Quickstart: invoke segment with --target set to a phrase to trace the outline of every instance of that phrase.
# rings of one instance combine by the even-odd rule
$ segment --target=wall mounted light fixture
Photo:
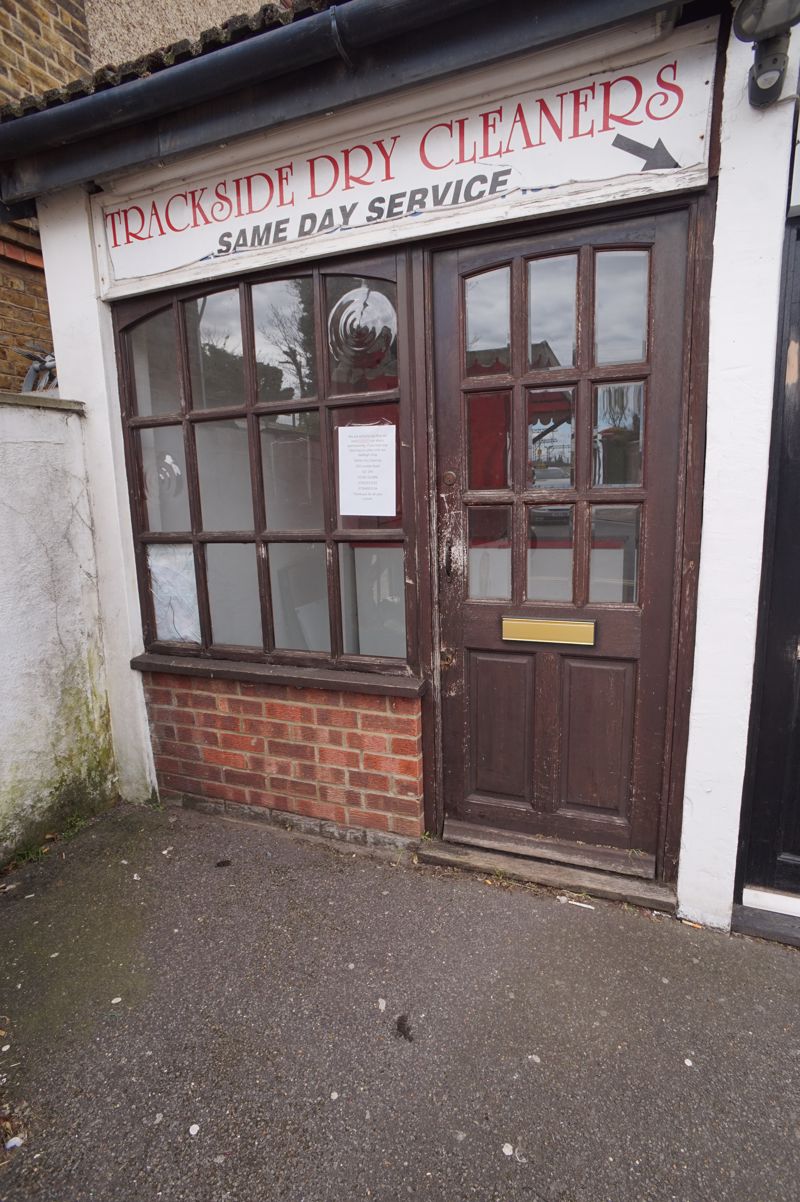
[[[769,106],[780,97],[788,63],[788,51],[791,27],[800,22],[800,0],[741,0],[734,13],[733,26],[736,37],[743,42],[753,43],[755,58],[748,77],[748,100],[753,107],[762,108]]]

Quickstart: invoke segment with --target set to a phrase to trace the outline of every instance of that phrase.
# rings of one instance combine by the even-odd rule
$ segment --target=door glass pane
[[[466,372],[469,376],[506,373],[510,373],[510,267],[504,267],[467,279],[465,285],[466,321]]]
[[[326,549],[324,543],[274,543],[269,546],[270,580],[276,648],[330,652],[330,639],[326,563]]]
[[[593,484],[598,485],[636,485],[642,482],[643,410],[644,385],[640,382],[603,385],[594,389]]]
[[[638,506],[594,505],[591,509],[591,544],[589,602],[614,602],[635,603],[638,598],[638,574],[640,511]]]
[[[509,487],[510,477],[511,434],[511,409],[509,393],[474,393],[467,396],[469,460],[468,485],[469,489],[503,489]]]
[[[184,307],[193,409],[204,409],[225,406],[242,406],[244,402],[244,377],[242,339],[238,288],[185,302]]]
[[[346,654],[383,656],[405,658],[406,652],[404,553],[402,546],[361,543],[339,544],[340,580],[343,628],[343,646]]]
[[[312,396],[316,393],[316,360],[313,299],[313,285],[310,277],[265,283],[253,286],[252,294],[258,397],[260,401],[274,401],[296,399]]]
[[[528,509],[527,584],[526,595],[529,600],[546,601],[571,601],[573,594],[573,508],[569,506],[539,506]]]
[[[201,639],[193,548],[188,544],[176,544],[160,545],[152,544],[147,547],[147,558],[155,615],[156,635],[159,640],[199,643]]]
[[[181,425],[139,430],[138,435],[141,450],[147,517],[146,524],[148,530],[156,532],[172,532],[189,530],[191,526],[187,484],[183,430]]]
[[[402,524],[402,504],[400,478],[399,437],[398,427],[399,413],[397,402],[387,402],[382,404],[352,406],[332,411],[338,526],[343,530],[400,528]],[[356,459],[354,447],[339,437],[344,428],[384,428],[394,426],[394,514],[371,512],[392,507],[391,486],[379,450],[372,469],[368,461],[359,454]],[[340,486],[340,477],[343,454],[347,460],[347,468],[351,486],[343,503]],[[355,491],[362,492],[362,499],[353,495]],[[355,513],[355,509],[363,509],[364,513]],[[344,506],[349,512],[341,513]],[[371,493],[374,499],[371,503],[369,498]],[[359,473],[360,483],[355,478]]]
[[[249,531],[254,527],[250,472],[247,424],[244,418],[235,420],[194,423],[203,529],[211,531]]]
[[[382,280],[349,276],[329,276],[326,281],[328,353],[331,391],[335,393],[357,393],[395,389],[398,383],[396,287],[394,283]]]
[[[260,419],[262,464],[266,506],[267,530],[322,530],[324,526],[319,410],[305,410],[291,413],[271,414]]]
[[[218,644],[262,647],[263,643],[255,545],[248,543],[233,544],[211,543],[206,545],[206,562],[213,642]]]
[[[173,312],[170,308],[137,325],[130,335],[131,356],[134,376],[137,414],[141,416],[162,415],[180,411],[181,405],[178,384],[176,339]]]
[[[527,487],[547,489],[571,488],[574,484],[574,388],[530,390],[527,396]]]
[[[529,310],[529,365],[531,369],[573,366],[576,361],[576,327],[577,255],[569,255],[532,261],[528,266]]]
[[[647,251],[623,251],[598,251],[596,258],[595,305],[595,363],[600,364],[642,362],[647,356],[648,281],[649,255]]]
[[[511,509],[507,507],[471,507],[468,511],[468,534],[469,544],[468,567],[468,596],[473,599],[486,598],[507,599],[511,598]]]

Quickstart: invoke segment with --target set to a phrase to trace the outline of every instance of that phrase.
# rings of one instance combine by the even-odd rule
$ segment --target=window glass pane
[[[404,553],[402,546],[361,543],[339,544],[340,579],[343,627],[343,646],[346,654],[383,656],[405,658],[406,652]]]
[[[511,444],[510,411],[510,395],[506,393],[474,393],[467,396],[469,455],[468,487],[472,489],[502,489],[509,487]]]
[[[246,543],[234,544],[211,543],[206,545],[206,571],[211,614],[212,640],[217,644],[263,647],[263,642],[255,545]]]
[[[469,546],[468,569],[468,594],[470,598],[488,598],[507,599],[511,597],[511,509],[507,507],[471,507],[468,511],[468,532]]]
[[[185,531],[191,529],[187,484],[183,430],[181,425],[139,430],[138,436],[141,452],[147,515],[147,529],[156,532],[168,532]]]
[[[402,505],[400,481],[399,436],[397,429],[399,414],[397,402],[388,402],[383,404],[352,406],[332,411],[333,431],[333,443],[335,450],[335,465],[338,525],[342,530],[399,528],[402,524]],[[340,470],[343,453],[347,453],[340,438],[340,431],[345,428],[372,427],[386,427],[395,426],[395,442],[394,515],[378,514],[368,514],[358,515],[341,513]],[[382,500],[386,500],[386,473],[376,467],[375,487],[379,492]],[[364,502],[364,509],[370,508],[369,500]],[[356,508],[351,503],[348,508]]]
[[[152,545],[147,546],[147,557],[156,623],[156,635],[159,640],[199,643],[201,639],[193,548],[187,544]]]
[[[647,354],[648,281],[649,256],[648,251],[602,251],[596,257],[595,308],[595,362],[599,364],[639,362],[645,359]]]
[[[273,414],[260,418],[262,464],[266,506],[266,523],[269,530],[322,530],[324,526],[321,451],[319,410],[305,410],[291,413]]]
[[[466,321],[466,371],[469,376],[505,373],[510,372],[510,268],[504,267],[467,279],[465,285]]]
[[[198,409],[226,406],[242,406],[244,402],[244,380],[242,338],[238,288],[185,302],[184,307],[193,408]]]
[[[312,279],[307,277],[293,280],[277,281],[257,285],[252,288],[252,295],[258,396],[260,401],[271,401],[297,399],[314,395],[316,391],[316,361]]]
[[[556,389],[531,390],[527,393],[527,487],[547,489],[568,488],[574,486],[574,389]]]
[[[642,455],[644,387],[642,383],[619,383],[595,387],[594,395],[593,484],[598,485],[635,485],[642,483]]]
[[[529,600],[550,601],[571,601],[573,593],[573,510],[571,506],[538,506],[529,508],[528,527],[527,573],[526,595]]]
[[[231,530],[241,531],[252,530],[254,525],[250,475],[247,424],[245,419],[194,423],[203,527],[212,531]]]
[[[616,602],[635,603],[638,598],[638,569],[640,514],[639,506],[597,505],[591,507],[591,544],[589,602]]]
[[[326,549],[324,543],[274,543],[269,545],[270,578],[276,648],[330,652],[330,639],[326,563]]]
[[[573,366],[576,361],[576,316],[577,256],[569,255],[529,262],[528,268],[529,308],[529,365],[531,369]]]
[[[130,342],[136,397],[136,411],[139,416],[162,415],[180,411],[181,405],[178,384],[176,339],[173,313],[171,307],[137,325],[130,335]]]
[[[326,281],[328,350],[331,391],[335,393],[358,393],[396,388],[398,383],[397,352],[397,305],[395,284],[383,280],[346,276],[329,276]]]

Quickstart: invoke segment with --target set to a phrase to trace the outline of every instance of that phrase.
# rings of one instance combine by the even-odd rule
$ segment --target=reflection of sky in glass
[[[291,389],[294,399],[313,393],[314,369],[313,325],[308,320],[303,327],[303,318],[312,311],[312,284],[310,279],[273,281],[252,288],[256,360],[278,368],[283,372],[282,389]],[[285,394],[279,399],[290,399]],[[299,379],[302,371],[304,379]]]
[[[466,280],[466,342],[467,352],[509,348],[510,343],[510,273],[508,267],[504,267]]]
[[[242,355],[242,340],[238,289],[206,296],[195,302],[200,319],[200,342],[222,347],[231,353],[237,355]]]
[[[575,360],[577,255],[569,255],[535,261],[529,264],[529,338],[531,345],[531,366],[538,368],[553,366],[572,366]],[[547,344],[555,359],[554,363],[545,349],[538,344]]]
[[[629,362],[638,362],[646,358],[646,341],[648,298],[648,251],[607,251],[597,253],[596,264],[595,330],[595,359],[598,364]]]

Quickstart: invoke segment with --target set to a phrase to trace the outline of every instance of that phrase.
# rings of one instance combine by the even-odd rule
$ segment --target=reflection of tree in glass
[[[314,346],[315,338],[310,280],[282,281],[274,286],[283,292],[285,299],[282,305],[270,303],[264,312],[264,318],[256,327],[257,334],[277,359],[277,363],[257,362],[259,393],[262,399],[276,400],[310,396],[316,391]],[[286,369],[287,384],[283,386],[284,370],[276,365],[283,364]]]

